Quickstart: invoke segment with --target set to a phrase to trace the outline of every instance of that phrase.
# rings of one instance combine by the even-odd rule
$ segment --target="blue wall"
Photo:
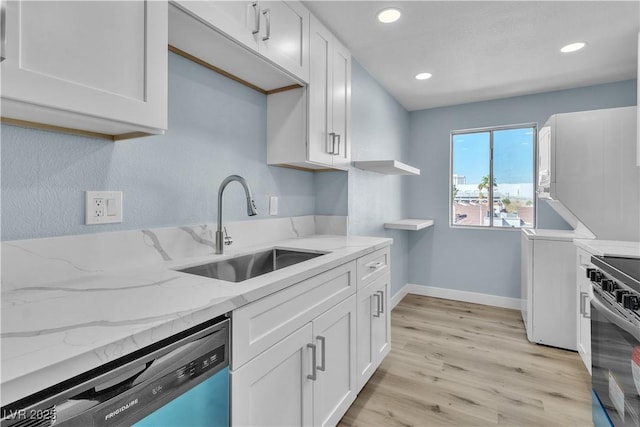
[[[212,222],[217,218],[217,193],[220,182],[229,174],[242,174],[251,185],[259,211],[258,219],[268,217],[268,195],[279,195],[279,216],[315,214],[314,174],[290,169],[266,166],[266,96],[171,53],[169,57],[169,129],[166,134],[112,143],[94,139],[1,125],[2,240],[9,240]],[[84,190],[124,190],[124,220],[123,224],[84,226]],[[242,188],[233,182],[225,191],[224,220],[247,220]]]
[[[266,166],[266,96],[170,53],[169,64],[169,129],[166,134],[114,143],[94,139],[1,125],[2,240],[10,240],[211,222],[216,218],[218,185],[226,175],[237,173],[246,177],[253,189],[261,218],[267,217],[269,195],[280,196],[280,216],[319,214],[349,216],[350,234],[392,237],[392,294],[407,282],[519,298],[519,233],[514,231],[453,229],[448,228],[449,134],[451,130],[529,122],[543,123],[553,113],[632,105],[636,103],[636,81],[631,81],[408,113],[354,58],[352,65],[352,160],[398,159],[421,169],[422,175],[405,177],[382,175],[353,168],[348,172],[312,173]],[[124,224],[84,226],[84,190],[124,190]],[[224,218],[228,220],[247,220],[241,188],[233,183],[225,193]],[[435,227],[419,232],[384,230],[383,222],[408,217],[436,219]],[[567,226],[544,204],[539,205],[539,227],[558,228]]]
[[[451,130],[535,122],[541,125],[553,114],[566,112],[636,105],[636,80],[622,82],[442,108],[412,112],[410,118],[410,157],[413,165],[422,169],[422,175],[407,181],[408,201],[408,211],[410,217],[435,219],[435,226],[426,233],[412,233],[409,238],[409,279],[410,283],[516,298],[520,298],[520,232],[512,230],[485,230],[453,229],[448,227],[449,190],[450,134]],[[538,209],[538,228],[558,228],[567,225],[545,204],[539,204]]]
[[[352,65],[352,160],[379,160],[394,159],[409,163],[409,113],[354,59]],[[391,251],[392,273],[392,294],[396,293],[408,280],[408,231],[387,230],[382,226],[386,222],[406,218],[405,198],[403,194],[405,183],[415,177],[392,176],[351,168],[348,178],[348,194],[349,230],[350,234],[386,237],[394,238],[394,243]]]

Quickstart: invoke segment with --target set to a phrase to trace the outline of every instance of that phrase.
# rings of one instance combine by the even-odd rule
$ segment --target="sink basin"
[[[222,280],[232,282],[240,282],[246,280],[290,266],[312,259],[325,254],[324,252],[310,252],[276,248],[259,252],[201,265],[178,270],[178,271]]]

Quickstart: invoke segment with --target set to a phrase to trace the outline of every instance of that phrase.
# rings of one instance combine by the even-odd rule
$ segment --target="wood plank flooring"
[[[591,408],[590,377],[577,353],[529,343],[519,311],[413,295],[407,295],[392,312],[392,350],[340,422],[339,426],[485,426],[490,425],[523,426],[591,426]]]

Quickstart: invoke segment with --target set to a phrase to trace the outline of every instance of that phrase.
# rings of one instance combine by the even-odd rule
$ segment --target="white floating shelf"
[[[420,219],[403,219],[383,224],[384,228],[391,229],[395,229],[415,231],[430,227],[434,225],[434,220]]]
[[[379,160],[375,161],[354,161],[354,167],[361,169],[389,175],[420,175],[420,169],[408,165],[395,160]]]

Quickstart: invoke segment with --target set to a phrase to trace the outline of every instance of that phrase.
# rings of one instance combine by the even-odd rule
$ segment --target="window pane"
[[[535,134],[535,128],[527,128],[500,130],[494,131],[493,140],[493,173],[497,186],[494,190],[494,227],[533,227],[534,215],[534,180],[533,161]]]
[[[452,197],[451,216],[453,225],[480,226],[490,226],[490,219],[487,215],[488,211],[488,189],[482,185],[484,176],[488,179],[490,167],[490,132],[477,132],[479,133],[452,134]]]

